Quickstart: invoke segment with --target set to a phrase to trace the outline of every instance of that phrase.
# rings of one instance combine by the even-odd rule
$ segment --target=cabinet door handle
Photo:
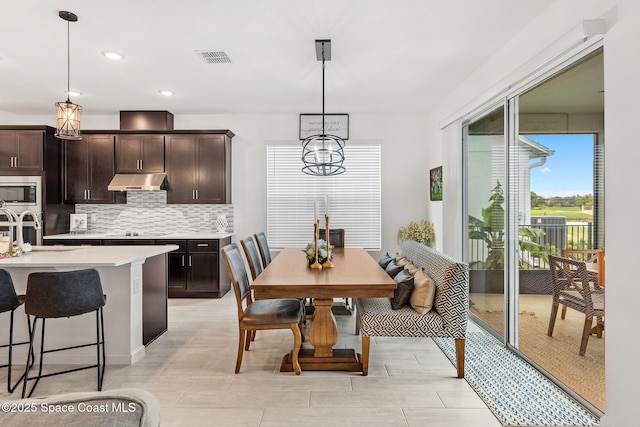
[[[142,159],[138,162],[140,162],[140,168],[142,171],[143,167],[143,160]]]
[[[185,265],[185,257],[184,254],[181,258],[182,262],[182,267],[186,266]]]
[[[199,198],[199,190],[196,189],[195,192],[196,196],[196,200],[200,199]]]
[[[189,259],[189,267],[193,266],[192,265],[192,257],[190,254]]]
[[[192,190],[192,199],[195,200],[196,200],[196,190]]]
[[[200,247],[207,247],[210,245],[207,243],[198,243],[197,246]]]

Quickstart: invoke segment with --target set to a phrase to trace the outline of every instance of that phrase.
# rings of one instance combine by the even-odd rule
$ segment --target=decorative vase
[[[221,233],[226,231],[228,224],[227,219],[225,214],[218,214],[215,221],[216,225],[217,231]]]

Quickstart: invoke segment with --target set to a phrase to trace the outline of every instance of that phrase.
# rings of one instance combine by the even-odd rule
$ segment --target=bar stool
[[[0,367],[8,367],[7,378],[7,391],[12,394],[15,389],[24,378],[24,373],[13,386],[11,385],[12,365],[12,360],[13,346],[29,344],[29,341],[13,343],[14,319],[14,311],[25,302],[25,295],[16,295],[15,288],[11,277],[8,271],[0,268],[0,313],[10,312],[10,319],[9,340],[9,344],[0,345],[0,348],[8,347],[8,363]],[[33,351],[30,351],[26,365],[33,364]],[[28,325],[30,331],[30,322],[27,315]]]
[[[33,324],[30,330],[30,352],[33,351],[38,319],[42,319],[40,350],[40,364],[37,376],[31,377],[27,376],[31,367],[27,367],[23,386],[22,397],[26,396],[27,382],[36,380],[26,397],[30,397],[41,378],[93,368],[97,368],[98,392],[102,389],[105,365],[104,329],[103,308],[106,302],[106,297],[103,293],[100,277],[98,271],[94,269],[81,270],[64,272],[44,272],[32,273],[28,276],[25,309],[25,313],[29,316],[34,316]],[[96,343],[91,343],[44,350],[44,340],[46,319],[73,317],[91,312],[96,312]],[[97,364],[45,374],[42,374],[43,357],[45,353],[49,353],[85,347],[96,345]]]

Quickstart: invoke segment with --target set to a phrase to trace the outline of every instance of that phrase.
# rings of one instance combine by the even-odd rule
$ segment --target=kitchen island
[[[50,271],[66,271],[93,268],[99,270],[104,294],[108,297],[104,308],[106,364],[133,364],[145,354],[145,345],[167,330],[167,254],[177,249],[175,245],[153,246],[38,246],[19,257],[0,259],[0,268],[7,270],[11,275],[18,294],[25,293],[28,275],[33,272]],[[87,315],[47,322],[46,342],[48,347],[70,346],[95,339],[94,317]],[[83,348],[61,354],[52,353],[45,357],[45,363],[79,364],[95,362],[95,349]],[[28,340],[26,321],[19,308],[16,318],[14,342]],[[16,361],[27,357],[25,346],[14,347],[14,356]],[[8,330],[0,330],[0,340],[8,342]]]

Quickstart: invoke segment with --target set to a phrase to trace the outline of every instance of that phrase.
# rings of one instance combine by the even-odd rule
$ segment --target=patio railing
[[[566,221],[554,223],[550,219],[545,223],[538,222],[530,224],[524,224],[519,227],[525,228],[538,229],[545,231],[545,235],[531,240],[545,247],[548,254],[556,255],[560,255],[563,248],[580,249],[592,249],[596,247],[594,226],[592,222],[582,223],[566,223]],[[469,262],[486,260],[489,251],[485,243],[481,240],[469,239]],[[538,255],[527,253],[520,253],[521,269],[545,269],[549,267],[542,261]],[[473,269],[473,265],[469,268]]]

